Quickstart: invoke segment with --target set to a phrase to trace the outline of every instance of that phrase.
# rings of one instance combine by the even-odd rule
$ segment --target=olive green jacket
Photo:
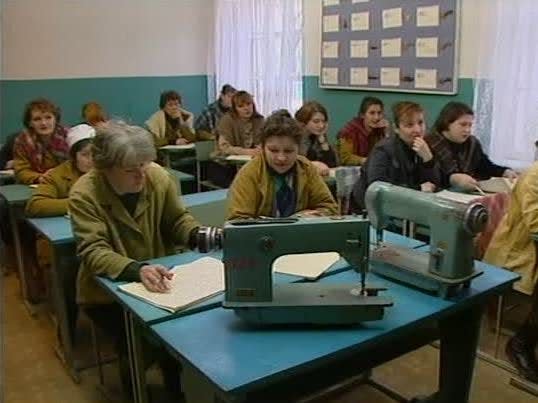
[[[79,171],[74,167],[73,162],[70,160],[64,162],[51,170],[49,173],[44,176],[44,182],[40,183],[33,193],[31,198],[26,205],[25,215],[32,217],[44,217],[65,215],[67,213],[69,192],[74,183],[78,180],[81,175]]]
[[[274,180],[267,167],[264,157],[260,155],[242,167],[236,176],[230,188],[228,197],[229,199],[227,219],[248,218],[272,215],[273,210],[275,186]],[[306,210],[317,210],[324,215],[338,215],[338,206],[326,184],[310,161],[299,155],[296,164],[296,179],[295,183],[296,197],[296,213]]]
[[[77,242],[77,253],[81,260],[77,283],[77,303],[88,304],[110,303],[111,299],[98,285],[94,277],[98,274],[115,280],[131,262],[144,262],[148,260],[176,253],[176,245],[187,245],[191,231],[200,225],[185,208],[178,195],[177,186],[168,173],[160,166],[153,165],[147,169],[145,186],[141,193],[133,216],[130,215],[102,173],[94,169],[79,179],[72,188],[70,195],[69,208],[74,235]]]

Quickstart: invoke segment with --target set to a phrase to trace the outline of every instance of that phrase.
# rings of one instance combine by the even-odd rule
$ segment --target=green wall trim
[[[9,134],[20,131],[22,127],[22,116],[25,104],[36,97],[44,97],[49,99],[60,107],[62,111],[62,123],[69,126],[81,121],[80,113],[82,105],[89,101],[97,101],[103,105],[111,117],[121,118],[136,124],[141,124],[154,112],[159,109],[159,96],[162,91],[173,89],[179,92],[182,96],[185,107],[197,115],[208,104],[207,91],[207,75],[188,75],[185,76],[139,77],[85,78],[33,80],[0,80],[0,89],[1,109],[0,142]]]
[[[356,115],[362,99],[366,96],[374,96],[384,101],[386,114],[390,120],[392,118],[391,107],[394,103],[406,100],[416,102],[422,105],[426,112],[426,119],[429,127],[430,127],[441,109],[448,101],[457,101],[464,102],[471,106],[473,105],[473,79],[467,78],[460,78],[458,83],[459,87],[459,92],[455,95],[421,94],[397,92],[368,91],[354,90],[330,89],[319,88],[319,76],[303,76],[303,96],[305,100],[316,100],[324,105],[328,110],[330,121],[330,134],[333,139],[346,122]]]

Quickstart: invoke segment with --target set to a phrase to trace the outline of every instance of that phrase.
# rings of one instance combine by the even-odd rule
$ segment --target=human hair
[[[96,135],[93,140],[92,154],[95,168],[100,170],[114,167],[115,166],[124,167],[137,165],[142,162],[152,161],[156,159],[156,152],[154,143],[151,134],[142,127],[130,125],[122,121],[116,120],[110,120],[96,127]]]
[[[252,96],[250,93],[241,90],[236,92],[232,97],[232,107],[230,112],[234,118],[238,118],[237,107],[243,105],[250,102],[253,106],[253,113],[252,117],[260,116],[256,109],[256,107]]]
[[[399,127],[401,121],[411,118],[415,114],[420,113],[424,113],[424,109],[418,104],[414,102],[405,101],[399,102],[393,105],[392,110],[393,114],[394,124],[397,127]]]
[[[265,121],[261,131],[260,140],[262,147],[269,138],[274,136],[279,137],[290,137],[297,145],[301,145],[302,135],[302,129],[296,120],[292,118],[290,113],[286,109],[281,109],[271,114]]]
[[[451,124],[462,116],[466,115],[470,115],[474,116],[473,110],[467,105],[463,103],[459,102],[449,102],[443,107],[438,116],[434,124],[433,128],[436,132],[442,134],[445,130],[446,132]]]
[[[92,139],[88,138],[76,142],[71,148],[70,147],[69,154],[71,160],[76,162],[76,157],[77,153],[83,149],[83,148],[92,143]]]
[[[301,123],[306,124],[311,120],[315,113],[321,113],[324,117],[327,123],[328,121],[328,114],[326,108],[320,103],[316,101],[309,101],[304,103],[302,107],[295,113],[295,119]]]
[[[384,104],[379,98],[368,96],[364,98],[363,99],[359,108],[359,115],[365,114],[371,105],[379,105],[383,111],[384,107]]]
[[[224,84],[221,89],[221,94],[224,95],[225,95],[229,93],[236,93],[237,91],[232,85],[228,84]]]
[[[23,125],[28,129],[30,129],[30,124],[32,117],[32,112],[36,110],[42,112],[49,112],[53,114],[58,125],[61,118],[61,113],[59,108],[50,101],[44,98],[39,98],[33,100],[26,104],[25,109],[23,115]]]
[[[81,112],[82,119],[92,125],[97,123],[106,121],[107,119],[106,115],[102,106],[98,102],[92,101],[83,105]]]
[[[167,102],[171,101],[176,100],[181,104],[182,104],[182,99],[181,95],[177,92],[173,90],[169,90],[169,91],[162,92],[160,96],[160,100],[159,105],[161,110],[162,109],[164,108]]]

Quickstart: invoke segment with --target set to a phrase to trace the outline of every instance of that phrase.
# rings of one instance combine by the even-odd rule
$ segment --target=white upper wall
[[[474,0],[461,0],[460,39],[460,57],[459,76],[463,78],[474,78],[477,64],[476,39],[479,31],[476,22],[480,17],[479,7]],[[303,0],[304,22],[305,69],[303,74],[318,76],[320,68],[320,48],[322,0]]]
[[[2,41],[2,71],[4,79],[39,79],[93,77],[157,76],[196,75],[208,73],[208,56],[212,54],[213,0],[3,0],[1,36]]]

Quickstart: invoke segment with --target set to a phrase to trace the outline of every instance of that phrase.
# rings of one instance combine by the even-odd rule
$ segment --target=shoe
[[[538,383],[538,364],[535,355],[533,345],[528,345],[525,340],[518,336],[514,336],[508,342],[505,351],[509,360],[514,366],[522,377],[531,382]]]

